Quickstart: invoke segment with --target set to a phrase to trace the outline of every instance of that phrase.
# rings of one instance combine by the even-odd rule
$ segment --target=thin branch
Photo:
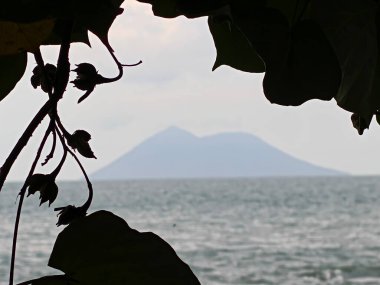
[[[75,159],[83,174],[87,183],[87,186],[89,191],[89,195],[87,200],[81,207],[85,209],[86,212],[88,208],[89,208],[92,202],[93,196],[93,189],[92,184],[82,164],[77,156],[67,145],[62,134],[60,133],[58,129],[57,128],[57,133],[64,147],[72,156]],[[55,209],[56,210],[59,208]]]
[[[9,155],[0,169],[0,192],[2,188],[11,168],[16,160],[23,149],[27,144],[29,140],[37,128],[44,118],[48,115],[54,104],[50,99],[44,104],[29,124],[22,135],[19,139]]]
[[[71,40],[71,36],[73,25],[73,20],[67,20],[64,26],[63,37],[61,46],[57,63],[57,69],[56,76],[54,84],[54,92],[53,96],[57,101],[62,98],[66,88],[69,81],[70,68],[69,55],[70,46]]]
[[[38,161],[40,157],[44,146],[49,135],[52,130],[51,129],[51,123],[50,123],[41,142],[39,147],[35,158],[33,162],[30,170],[26,180],[25,181],[21,189],[19,194],[20,198],[17,211],[13,237],[12,251],[10,267],[9,285],[13,285],[14,274],[14,270],[16,251],[18,231],[21,214],[21,212],[26,190],[28,186],[28,182],[30,178],[33,174],[37,165]]]
[[[71,136],[70,134],[63,125],[60,119],[60,118],[57,113],[57,109],[56,112],[56,116],[55,114],[56,122],[58,127],[62,132],[64,137],[67,139]]]
[[[49,79],[49,77],[45,67],[45,64],[39,47],[34,53],[34,56],[37,64],[40,68],[42,71],[44,78],[47,83],[48,87],[48,92],[49,98],[52,98],[52,92],[53,88],[52,83]]]
[[[60,162],[54,171],[51,173],[54,178],[55,179],[61,170],[62,167],[67,157],[67,149],[64,144],[63,147],[63,155]],[[61,137],[60,138],[61,140]],[[62,140],[61,141],[62,143]]]

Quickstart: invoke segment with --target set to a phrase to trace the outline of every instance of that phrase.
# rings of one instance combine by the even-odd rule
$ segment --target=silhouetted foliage
[[[58,213],[58,225],[68,225],[59,235],[49,262],[50,266],[62,270],[66,275],[44,277],[22,283],[39,285],[54,284],[200,284],[189,267],[181,261],[170,246],[153,233],[140,233],[129,228],[126,222],[110,213],[102,211],[86,216],[93,197],[92,185],[75,151],[87,158],[96,158],[89,144],[91,137],[87,131],[80,130],[70,133],[61,121],[57,107],[64,94],[68,84],[71,64],[69,59],[70,45],[74,42],[82,42],[89,45],[88,32],[95,34],[106,47],[118,69],[118,74],[112,78],[102,77],[92,63],[79,63],[73,71],[78,75],[72,82],[75,87],[86,92],[79,98],[78,103],[88,97],[95,89],[96,85],[115,82],[123,76],[123,67],[141,64],[124,65],[117,59],[108,39],[108,32],[115,18],[124,11],[120,6],[124,0],[14,0],[3,2],[0,12],[0,101],[9,94],[24,74],[27,64],[27,53],[32,53],[37,63],[30,80],[33,88],[41,87],[48,99],[29,124],[0,169],[0,191],[17,157],[42,121],[47,117],[50,122],[43,137],[28,175],[20,191],[13,241],[9,285],[13,284],[18,227],[24,198],[27,190],[29,195],[40,192],[41,205],[45,202],[53,203],[60,192],[55,182],[69,154],[74,158],[82,172],[89,190],[87,199],[81,206],[69,205],[55,208]],[[137,0],[152,5],[154,15],[171,19],[182,15],[188,18],[208,17],[208,24],[218,53],[213,70],[225,64],[241,71],[257,73],[265,72],[263,87],[265,95],[271,103],[297,106],[311,99],[330,100],[334,98],[339,106],[352,113],[352,123],[361,135],[369,126],[373,116],[380,122],[380,21],[378,1],[371,0]],[[53,139],[52,147],[42,165],[48,164],[55,155],[57,144],[64,152],[53,172],[46,174],[36,174],[35,169],[49,136]],[[60,51],[56,65],[44,62],[40,49],[41,45],[59,45]]]
[[[210,29],[217,51],[217,57],[213,70],[224,64],[246,72],[265,72],[263,87],[265,95],[270,102],[282,105],[299,105],[311,99],[330,100],[334,97],[339,106],[348,111],[354,113],[353,124],[360,134],[369,126],[372,118],[380,108],[380,71],[379,52],[380,25],[378,1],[370,0],[219,0],[190,1],[182,0],[138,0],[138,1],[152,4],[154,14],[161,17],[171,18],[183,15],[189,18],[207,16]]]

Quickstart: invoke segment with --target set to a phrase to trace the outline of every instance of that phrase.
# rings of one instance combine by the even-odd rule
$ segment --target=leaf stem
[[[106,78],[102,77],[98,84],[101,84],[114,82],[122,78],[123,74],[123,67],[130,67],[139,65],[143,62],[141,60],[138,62],[134,64],[121,64],[119,60],[116,57],[111,47],[107,45],[105,45],[110,54],[117,66],[119,71],[119,73],[116,77],[112,78]]]
[[[44,146],[49,135],[52,130],[51,126],[52,122],[53,121],[51,121],[47,129],[38,149],[36,156],[32,164],[31,168],[27,177],[21,189],[19,194],[20,198],[18,206],[14,228],[13,240],[12,247],[12,251],[10,267],[9,285],[13,285],[14,274],[14,270],[16,251],[18,231],[21,214],[21,212],[26,190],[28,186],[28,182],[30,178],[33,174],[35,170],[37,164],[42,152]]]
[[[58,137],[59,137],[65,150],[70,153],[73,158],[74,158],[81,170],[86,181],[89,192],[89,195],[87,201],[81,206],[80,207],[84,209],[84,212],[86,212],[90,206],[92,202],[93,196],[93,189],[92,184],[82,164],[76,154],[69,148],[64,139],[64,137],[57,128],[56,130],[57,130]],[[56,210],[59,208],[55,209]]]

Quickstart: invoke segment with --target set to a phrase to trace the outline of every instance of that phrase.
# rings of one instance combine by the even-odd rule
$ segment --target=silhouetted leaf
[[[6,21],[0,21],[0,55],[18,54],[18,53],[26,51],[33,52],[48,38],[52,31],[55,23],[53,19],[48,19],[39,21],[27,23],[22,23]]]
[[[33,280],[30,284],[33,285],[73,285],[80,284],[76,281],[71,279],[64,275],[51,275],[53,276],[48,276],[42,277],[38,279]]]
[[[23,0],[12,0],[10,1],[2,1],[1,5],[0,14],[0,20],[3,20],[27,23],[42,20],[50,19],[54,18],[52,12],[55,5],[61,1],[59,0],[31,0],[27,1]]]
[[[22,53],[5,56],[0,56],[0,101],[6,97],[13,89],[17,83],[22,77],[25,71],[27,64],[27,56],[26,51]]]
[[[148,3],[152,5],[152,10],[155,15],[166,18],[173,18],[178,16],[183,15],[189,18],[193,18],[212,15],[217,11],[224,6],[228,4],[229,0],[194,0],[190,1],[186,0],[138,0],[139,2]]]
[[[59,18],[56,22],[51,34],[50,35],[43,43],[43,45],[60,45],[62,42],[62,35],[64,30],[64,26],[66,22],[60,19]],[[90,46],[90,44],[88,34],[88,29],[85,27],[74,22],[74,26],[72,30],[71,38],[71,42],[81,42],[86,44]]]
[[[312,2],[312,16],[319,24],[322,28],[337,55],[342,73],[342,81],[338,92],[335,97],[339,106],[347,110],[357,114],[368,122],[370,122],[373,115],[380,106],[380,100],[378,92],[373,92],[373,83],[380,80],[376,77],[378,57],[378,45],[376,37],[376,18],[377,4],[372,0],[362,0],[358,1],[354,0],[320,0]]]
[[[278,10],[287,18],[289,25],[296,24],[292,22],[297,20],[300,19],[304,19],[300,16],[303,11],[307,11],[307,7],[309,6],[312,1],[308,0],[266,0],[267,4],[267,7],[276,9]]]
[[[379,125],[380,125],[380,111],[377,111],[375,115],[376,115],[376,120]]]
[[[52,21],[51,19],[57,19],[57,25],[52,25],[53,32],[50,36],[45,38],[44,44],[60,44],[61,40],[61,36],[60,32],[62,28],[61,23],[68,19],[73,19],[75,23],[72,38],[73,42],[77,41],[81,42],[88,43],[87,31],[89,30],[100,38],[104,43],[108,44],[108,31],[114,20],[122,11],[120,6],[124,0],[68,0],[64,1],[58,0],[36,0],[30,1],[15,0],[11,1],[7,1],[0,11],[0,20],[4,20],[22,22],[28,25],[34,21]]]
[[[257,73],[265,71],[265,65],[243,33],[237,28],[227,16],[211,16],[208,20],[209,27],[214,40],[215,46],[217,50],[217,57],[213,69],[214,70],[222,65],[227,65],[240,70],[248,72],[255,72]]]
[[[58,187],[55,182],[55,178],[53,175],[49,174],[34,174],[27,180],[28,188],[28,194],[27,196],[33,195],[37,192],[40,192],[40,206],[44,203],[48,201],[49,201],[49,206],[54,202],[58,194]]]
[[[354,113],[353,115],[352,113],[351,120],[354,128],[357,129],[359,135],[362,135],[364,132],[364,130],[369,128],[369,126],[370,122],[366,121],[366,119],[357,114]]]
[[[265,63],[266,69],[265,77],[263,82],[264,92],[270,102],[282,105],[299,105],[311,99],[329,100],[335,96],[339,87],[341,74],[338,62],[332,48],[317,24],[309,19],[298,22],[291,30],[285,16],[278,10],[267,8],[263,9],[240,11],[232,10],[235,21],[252,44]]]
[[[86,217],[75,220],[59,234],[50,257],[49,266],[65,272],[69,277],[77,280],[82,284],[100,285],[109,284],[116,285],[135,284],[144,285],[161,284],[165,285],[200,284],[190,269],[176,254],[169,244],[153,233],[142,233],[130,228],[124,220],[107,211],[98,211]]]
[[[70,18],[74,19],[75,23],[74,31],[77,33],[73,34],[82,41],[86,40],[83,28],[90,31],[96,35],[103,43],[108,44],[108,31],[116,17],[124,11],[120,6],[123,2],[123,0],[68,0],[64,1],[54,1],[53,14],[59,19],[66,19]]]
[[[194,0],[190,1],[186,0],[177,0],[178,6],[179,11],[184,15],[189,18],[195,18],[205,16],[215,15],[215,13],[220,13],[216,11],[218,11],[224,6],[228,4],[229,0]]]
[[[264,78],[263,85],[265,95],[270,102],[285,105],[297,106],[311,99],[330,100],[335,96],[338,90],[341,78],[341,74],[339,64],[333,51],[320,28],[317,24],[309,20],[304,20],[294,26],[290,45],[286,60],[283,65],[267,65],[267,71]]]

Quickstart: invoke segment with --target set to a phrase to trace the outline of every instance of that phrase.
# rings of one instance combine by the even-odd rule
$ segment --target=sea
[[[94,183],[95,196],[90,212],[102,209],[111,211],[125,219],[131,227],[141,231],[154,232],[170,243],[182,260],[187,262],[202,284],[209,285],[245,285],[250,284],[273,285],[326,285],[330,284],[359,285],[380,285],[380,177],[346,177],[223,179],[113,181]],[[46,265],[56,237],[63,227],[56,227],[57,218],[53,208],[70,204],[80,205],[86,200],[87,192],[85,182],[59,182],[59,196],[50,208],[46,205],[39,206],[38,196],[31,196],[26,199],[21,220],[15,272],[16,283],[57,272]],[[0,194],[0,284],[7,284],[13,228],[20,184],[8,183]]]

